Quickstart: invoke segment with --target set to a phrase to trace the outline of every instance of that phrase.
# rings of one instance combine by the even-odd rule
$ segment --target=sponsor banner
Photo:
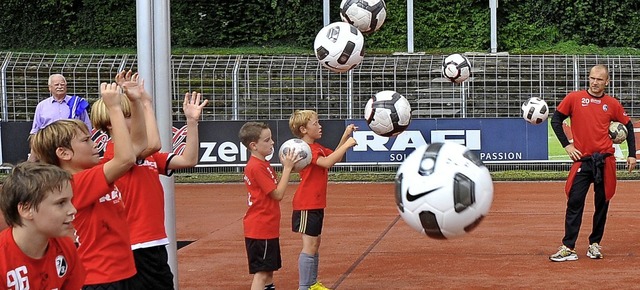
[[[336,148],[347,124],[355,123],[360,128],[353,134],[359,145],[348,151],[344,162],[402,162],[404,157],[420,145],[448,140],[462,144],[478,154],[482,160],[502,160],[506,161],[529,160],[547,160],[547,126],[544,124],[536,126],[530,125],[518,118],[511,119],[498,118],[494,119],[414,119],[406,131],[398,136],[390,138],[378,136],[371,131],[363,120],[320,120],[323,136],[317,142],[330,149]],[[199,166],[245,165],[251,153],[240,143],[238,136],[239,130],[246,121],[204,121],[199,123]],[[1,127],[2,139],[2,161],[15,164],[26,159],[29,152],[28,137],[32,122],[3,122]],[[277,152],[281,144],[293,137],[288,125],[288,120],[259,120],[269,124],[274,142],[274,150]],[[186,144],[186,123],[176,121],[173,128],[172,151],[178,154],[182,153]],[[93,132],[92,137],[98,148],[102,151],[109,137],[101,132]],[[279,163],[279,157],[275,153],[269,160],[275,164]]]
[[[239,141],[238,134],[242,126],[247,121],[212,121],[210,122],[199,122],[199,128],[200,148],[198,165],[202,166],[217,165],[244,165],[249,160],[250,154],[245,146]],[[274,154],[267,157],[270,162],[276,164],[280,162],[277,153],[281,144],[294,137],[289,128],[288,120],[258,120],[268,124],[272,132],[272,138],[274,141]],[[323,134],[321,139],[317,141],[326,147],[333,149],[337,146],[344,131],[345,125],[344,120],[320,120]],[[177,134],[174,128],[174,149],[180,142],[184,142],[184,137],[177,137],[184,134]]]
[[[371,131],[364,120],[346,120],[346,124],[353,123],[359,127],[358,131],[354,132],[354,137],[358,144],[351,150],[347,152],[347,162],[402,162],[415,148],[427,144],[447,141],[459,143],[465,146],[485,161],[548,160],[548,143],[546,123],[538,125],[532,125],[525,122],[520,118],[484,118],[482,119],[414,119],[406,131],[394,137],[386,137],[380,136]]]

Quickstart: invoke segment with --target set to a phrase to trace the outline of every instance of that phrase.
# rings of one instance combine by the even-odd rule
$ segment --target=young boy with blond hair
[[[244,171],[244,180],[248,190],[248,208],[243,220],[244,235],[250,274],[253,274],[251,290],[276,290],[273,280],[273,272],[281,268],[281,257],[279,241],[281,212],[279,203],[284,196],[294,164],[301,159],[294,150],[290,150],[287,154],[280,157],[284,169],[279,183],[277,180],[277,176],[266,157],[274,152],[273,141],[271,131],[268,125],[262,122],[246,122],[239,131],[239,138],[242,144],[252,153]]]
[[[199,142],[198,135],[198,124],[202,110],[207,105],[208,100],[201,101],[201,94],[196,92],[185,94],[183,109],[187,122],[187,143],[182,154],[174,154],[170,152],[159,152],[161,143],[152,104],[152,98],[144,89],[144,83],[142,79],[138,79],[138,75],[130,71],[119,73],[115,80],[125,86],[129,82],[139,83],[139,91],[135,91],[141,95],[145,124],[128,123],[132,136],[136,130],[144,135],[137,137],[147,140],[147,147],[134,149],[138,162],[123,176],[118,179],[115,183],[122,193],[130,235],[130,244],[133,251],[137,272],[137,280],[142,284],[140,289],[174,289],[173,274],[168,263],[168,253],[165,246],[170,243],[165,230],[164,199],[164,191],[159,178],[160,174],[170,176],[174,170],[196,166],[198,159]],[[112,129],[104,104],[96,102],[92,108],[91,119],[94,127],[110,134]],[[114,155],[114,142],[108,141],[105,151],[103,161],[110,160]]]
[[[289,127],[294,136],[300,138],[309,144],[312,152],[312,159],[310,164],[300,171],[301,182],[296,191],[293,198],[292,231],[301,233],[303,245],[299,258],[299,290],[305,290],[309,289],[316,290],[328,289],[317,280],[318,273],[319,252],[326,200],[328,180],[328,170],[343,158],[349,148],[358,144],[351,135],[357,128],[353,123],[347,126],[335,151],[327,148],[316,142],[322,135],[322,127],[319,122],[317,113],[312,110],[296,110],[289,119]]]
[[[71,201],[77,210],[76,218],[73,223],[76,231],[79,254],[87,273],[83,289],[138,289],[139,287],[134,277],[136,271],[132,252],[130,248],[128,228],[126,220],[124,204],[119,190],[113,183],[135,164],[135,156],[121,105],[121,98],[129,97],[131,104],[131,122],[144,122],[140,100],[130,95],[122,95],[120,86],[114,83],[102,83],[100,89],[101,98],[108,110],[112,127],[112,137],[115,145],[114,158],[101,164],[99,155],[86,125],[78,120],[59,120],[38,131],[33,137],[31,145],[41,162],[57,165],[73,175],[71,183],[74,195]],[[131,88],[124,88],[126,92]]]
[[[0,232],[0,271],[7,282],[0,288],[7,289],[80,289],[84,283],[85,272],[73,242],[69,236],[73,233],[72,222],[77,211],[72,204],[71,174],[57,166],[33,162],[26,162],[16,165],[5,179],[0,196],[0,209],[9,227]]]

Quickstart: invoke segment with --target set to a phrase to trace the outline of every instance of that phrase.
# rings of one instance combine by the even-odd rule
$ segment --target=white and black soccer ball
[[[521,108],[522,112],[522,117],[528,122],[535,125],[544,122],[548,117],[549,111],[547,103],[542,99],[538,97],[531,97],[526,101],[522,104]]]
[[[465,81],[470,77],[471,71],[471,63],[468,58],[460,54],[452,54],[445,58],[442,64],[442,75],[450,81],[456,83],[461,83]]]
[[[420,146],[408,156],[398,169],[395,179],[395,199],[398,210],[402,218],[411,228],[434,239],[447,239],[462,236],[476,228],[489,212],[493,199],[493,185],[490,172],[478,157],[464,146],[454,142],[446,142]]]
[[[382,136],[389,137],[397,135],[401,133],[409,126],[411,119],[411,107],[409,101],[402,95],[394,91],[387,90],[379,92],[369,99],[365,106],[364,113],[364,117],[370,129],[375,133]]]
[[[342,21],[346,22],[353,25],[365,34],[370,34],[380,29],[386,18],[386,3],[382,0],[342,0],[340,6],[340,14]]]
[[[620,144],[625,141],[627,137],[628,131],[625,125],[619,122],[613,121],[612,121],[609,126],[609,135],[612,140],[614,144]]]
[[[300,161],[296,162],[292,170],[294,172],[298,172],[311,163],[312,153],[310,147],[306,142],[301,139],[297,138],[293,138],[286,141],[280,146],[279,153],[279,157],[282,158],[284,154],[288,154],[289,150],[294,150],[297,154],[297,156],[302,158]]]
[[[345,22],[335,22],[326,26],[319,31],[314,42],[314,48],[316,57],[323,66],[334,72],[342,73],[354,68],[363,61],[364,53],[364,38],[361,32],[353,26]]]

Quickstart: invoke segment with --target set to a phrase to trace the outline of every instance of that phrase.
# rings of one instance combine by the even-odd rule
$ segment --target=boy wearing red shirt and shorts
[[[289,119],[289,126],[293,135],[308,143],[312,152],[312,163],[300,171],[301,182],[296,191],[293,198],[292,231],[301,233],[303,247],[299,257],[299,290],[313,289],[328,289],[317,280],[319,256],[319,251],[326,199],[328,180],[328,170],[343,158],[349,148],[358,144],[350,134],[358,128],[351,124],[347,126],[335,151],[327,148],[316,142],[322,135],[322,127],[319,123],[317,112],[310,110],[296,110]]]
[[[113,128],[112,135],[115,145],[113,159],[101,164],[98,151],[85,124],[78,120],[59,120],[38,131],[32,138],[32,148],[41,162],[57,165],[73,175],[71,183],[74,195],[71,201],[78,211],[73,224],[76,230],[79,255],[87,273],[83,289],[140,289],[135,279],[136,269],[130,246],[124,206],[120,191],[113,185],[116,180],[127,172],[135,163],[135,156],[121,105],[121,98],[126,98],[120,93],[121,89],[117,84],[102,83],[100,92],[104,103],[108,109]],[[130,97],[132,106],[131,113],[132,122],[144,122],[140,101]]]
[[[251,287],[252,290],[275,290],[273,279],[273,272],[281,268],[281,258],[279,241],[281,213],[279,203],[283,198],[294,164],[301,159],[294,150],[290,150],[285,156],[279,156],[283,165],[283,170],[280,182],[277,181],[277,174],[265,158],[274,151],[271,131],[267,124],[260,122],[248,122],[243,125],[239,132],[239,138],[242,144],[252,153],[244,170],[244,180],[248,190],[248,208],[243,220],[244,235],[250,274],[254,274]]]
[[[0,280],[5,282],[3,289],[80,289],[84,283],[85,272],[72,239],[73,229],[72,222],[77,211],[72,204],[71,174],[57,166],[33,162],[25,162],[17,165],[5,179],[0,196],[0,209],[9,227],[0,232],[0,272],[5,279]]]
[[[199,142],[198,135],[198,122],[203,108],[208,103],[206,99],[200,104],[201,94],[195,92],[186,94],[183,106],[184,113],[187,120],[187,143],[182,154],[178,155],[168,152],[157,152],[161,147],[161,143],[152,104],[152,98],[144,89],[143,81],[130,72],[117,74],[116,81],[124,86],[129,82],[139,83],[145,121],[142,125],[131,122],[130,130],[133,138],[137,129],[145,132],[139,138],[147,140],[147,148],[141,148],[135,149],[138,161],[127,174],[119,178],[115,183],[123,195],[127,220],[129,226],[130,242],[134,257],[137,273],[136,278],[141,284],[141,289],[174,289],[173,274],[168,263],[168,254],[166,245],[170,243],[165,230],[164,191],[159,178],[160,173],[169,177],[174,170],[196,166],[198,159]],[[103,103],[97,101],[92,108],[91,119],[94,127],[110,134],[111,130],[110,118]],[[114,143],[110,140],[107,144],[103,158],[103,162],[110,160],[114,157]],[[123,104],[124,109],[129,107]],[[127,103],[126,99],[122,100]]]

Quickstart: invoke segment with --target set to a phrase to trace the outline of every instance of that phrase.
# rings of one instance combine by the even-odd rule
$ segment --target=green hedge
[[[171,0],[171,24],[172,47],[205,48],[209,47],[286,46],[301,48],[311,47],[316,33],[322,26],[322,0],[231,0],[199,1]],[[502,51],[515,51],[564,43],[605,47],[640,47],[640,0],[580,0],[576,1],[556,0],[500,0],[498,10],[498,49]],[[136,42],[135,1],[124,2],[113,0],[2,0],[0,4],[0,49],[34,49],[135,48]],[[414,47],[416,51],[444,48],[461,48],[480,51],[489,49],[490,43],[490,17],[489,0],[414,0]],[[406,1],[393,1],[387,0],[388,18],[381,30],[367,37],[367,47],[377,49],[406,50]],[[331,21],[339,21],[339,0],[331,0]]]

